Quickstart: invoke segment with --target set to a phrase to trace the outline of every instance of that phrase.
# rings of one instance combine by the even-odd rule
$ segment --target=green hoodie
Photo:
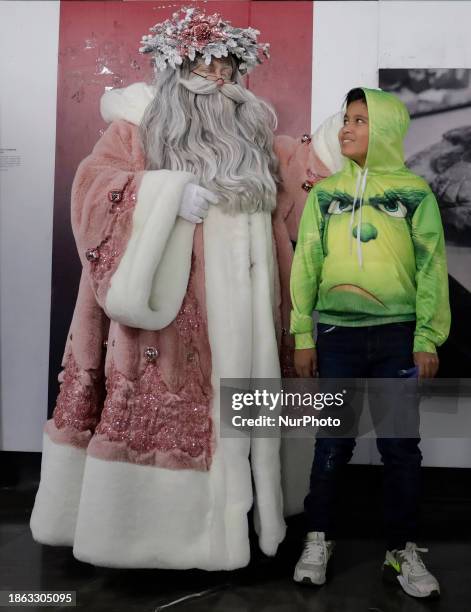
[[[409,117],[406,107],[396,96],[383,91],[364,88],[369,116],[369,147],[364,169],[348,158],[341,171],[316,184],[308,197],[301,220],[291,276],[291,293],[293,308],[291,315],[291,333],[295,335],[296,349],[314,348],[312,311],[318,310],[321,323],[343,326],[364,326],[416,320],[414,351],[434,352],[448,337],[450,322],[447,270],[443,231],[437,202],[427,183],[404,166],[403,140],[409,125]]]

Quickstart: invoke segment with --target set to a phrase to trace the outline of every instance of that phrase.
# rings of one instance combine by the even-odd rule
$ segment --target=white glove
[[[193,183],[188,183],[184,189],[179,211],[179,216],[192,223],[196,224],[201,223],[208,213],[209,203],[216,204],[219,202],[217,196],[210,191]]]

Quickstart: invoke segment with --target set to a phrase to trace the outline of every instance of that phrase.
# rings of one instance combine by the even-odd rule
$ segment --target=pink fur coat
[[[231,569],[249,563],[247,513],[253,502],[251,477],[255,484],[256,519],[262,551],[273,555],[284,536],[279,460],[279,440],[228,440],[220,437],[218,380],[222,377],[291,375],[292,342],[288,334],[290,309],[289,275],[297,226],[309,186],[331,172],[309,138],[277,137],[275,150],[280,162],[281,181],[275,214],[233,222],[217,211],[197,227],[177,217],[184,185],[196,178],[185,172],[146,171],[136,120],[123,112],[114,112],[110,126],[77,171],[72,188],[72,228],[83,267],[77,301],[64,352],[60,391],[52,418],[45,425],[41,482],[31,520],[33,536],[42,543],[73,546],[76,558],[103,566]],[[261,345],[260,353],[252,356],[252,370],[244,370],[247,357],[246,335]],[[248,311],[243,295],[264,305],[260,315]],[[137,97],[148,90],[138,83]],[[251,244],[252,261],[247,259],[247,244]]]

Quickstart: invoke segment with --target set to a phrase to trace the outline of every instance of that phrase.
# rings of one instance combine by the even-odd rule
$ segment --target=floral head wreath
[[[173,14],[171,18],[150,28],[152,34],[143,36],[141,42],[143,46],[138,50],[142,53],[149,53],[153,55],[155,72],[162,71],[168,66],[174,69],[181,64],[185,58],[193,61],[198,53],[203,58],[206,64],[210,64],[213,58],[227,57],[231,55],[237,59],[239,72],[243,73],[262,63],[261,55],[269,57],[269,44],[257,43],[257,37],[260,32],[250,27],[245,29],[233,27],[229,21],[224,21],[220,14],[206,15],[201,9],[194,7],[185,7]]]

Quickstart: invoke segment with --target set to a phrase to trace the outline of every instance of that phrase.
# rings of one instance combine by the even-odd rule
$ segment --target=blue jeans
[[[317,343],[319,377],[324,378],[397,378],[399,370],[413,367],[413,339],[415,322],[407,323],[398,323],[356,328],[319,324]],[[418,423],[417,418],[417,437],[377,437],[377,447],[384,465],[384,518],[388,549],[404,548],[406,541],[416,541],[421,480],[420,469],[422,456],[419,448]],[[317,433],[315,451],[310,480],[310,490],[305,500],[305,509],[309,531],[324,531],[327,539],[335,539],[335,526],[333,522],[333,513],[341,481],[342,468],[351,460],[356,439],[352,437],[337,438],[321,436]],[[418,396],[410,396],[408,407],[401,401],[401,410],[405,410],[410,414],[418,414]],[[375,400],[380,410],[389,403],[392,410],[391,393],[388,389],[380,398],[376,395]],[[370,396],[370,404],[374,423],[375,418]]]

